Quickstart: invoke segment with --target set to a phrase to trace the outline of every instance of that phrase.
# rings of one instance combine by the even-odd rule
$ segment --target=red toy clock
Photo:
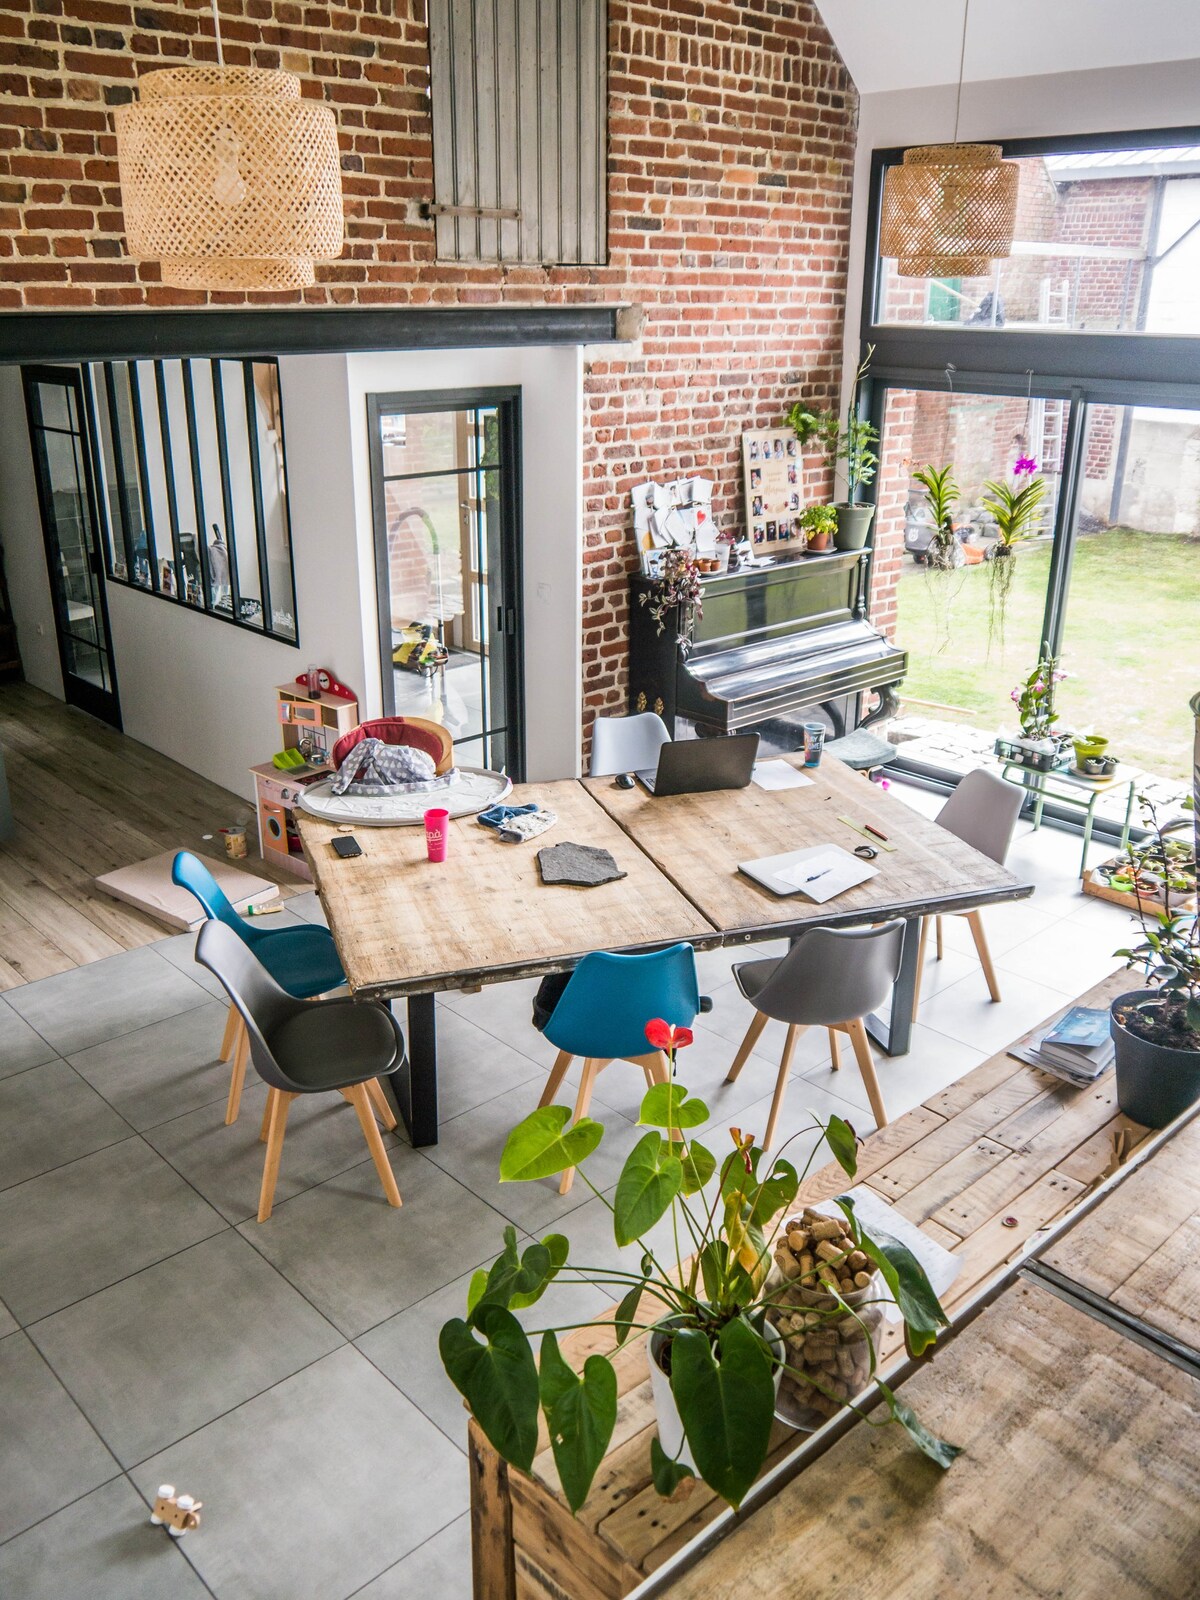
[[[339,698],[352,701],[356,699],[354,693],[334,678],[329,669],[318,667],[298,675],[295,680],[297,685],[306,689],[311,694],[326,693]]]

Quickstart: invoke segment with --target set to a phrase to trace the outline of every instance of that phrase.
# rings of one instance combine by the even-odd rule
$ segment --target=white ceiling
[[[964,66],[964,82],[1012,78],[1200,58],[1200,0],[1070,0],[971,0]],[[965,0],[815,0],[861,94],[957,82]],[[1197,112],[1200,117],[1200,77],[1197,73]]]

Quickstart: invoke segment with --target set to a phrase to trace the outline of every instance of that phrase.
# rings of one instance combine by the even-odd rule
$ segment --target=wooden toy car
[[[180,1538],[200,1525],[199,1512],[203,1503],[186,1494],[177,1495],[173,1485],[160,1485],[150,1518],[151,1524],[157,1526],[165,1525],[171,1537]]]

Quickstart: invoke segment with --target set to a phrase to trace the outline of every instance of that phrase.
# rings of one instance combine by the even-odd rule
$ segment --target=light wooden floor
[[[95,889],[95,876],[176,847],[219,856],[220,842],[201,839],[250,810],[247,802],[142,745],[24,683],[0,684],[0,734],[17,828],[15,837],[0,846],[0,990],[10,989],[168,936],[170,929]],[[251,857],[249,868],[279,883],[285,896],[308,885]]]

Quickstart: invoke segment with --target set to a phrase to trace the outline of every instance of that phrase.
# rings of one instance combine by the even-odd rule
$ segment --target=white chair
[[[593,777],[632,772],[656,770],[661,746],[670,741],[671,736],[662,718],[652,712],[620,717],[596,717],[593,726],[593,737],[590,773]]]
[[[1023,789],[984,769],[975,769],[963,777],[938,814],[937,823],[978,851],[1000,864],[1004,864],[1025,795]],[[979,910],[955,914],[966,917],[992,1001],[998,1003],[1001,997]],[[923,917],[921,927],[912,1019],[917,1020],[930,917]],[[936,925],[936,957],[943,958],[942,917],[933,918]]]

